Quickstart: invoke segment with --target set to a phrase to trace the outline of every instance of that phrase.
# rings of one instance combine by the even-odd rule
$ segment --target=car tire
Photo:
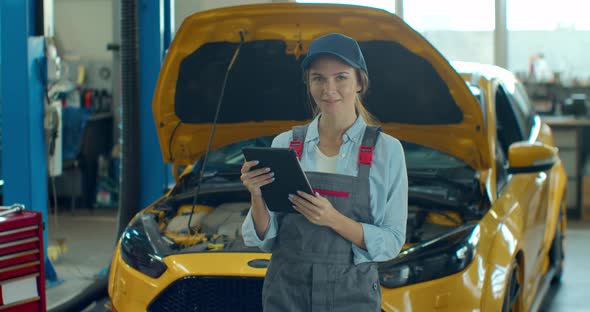
[[[565,237],[564,230],[565,226],[564,225],[565,223],[563,219],[563,210],[560,211],[560,216],[556,225],[555,234],[552,243],[551,248],[549,253],[550,267],[555,268],[556,272],[551,281],[551,284],[554,285],[561,283],[562,276],[565,256],[564,241]]]
[[[520,295],[522,284],[519,263],[514,259],[510,267],[510,273],[507,279],[506,287],[504,297],[502,308],[502,312],[518,312],[522,311],[520,304]]]

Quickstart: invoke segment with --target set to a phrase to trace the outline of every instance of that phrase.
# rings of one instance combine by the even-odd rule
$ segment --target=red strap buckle
[[[295,150],[298,159],[301,159],[302,150],[303,146],[303,141],[297,140],[299,141],[291,141],[290,144],[289,148]]]
[[[360,146],[359,155],[359,165],[362,164],[368,164],[370,167],[372,164],[373,150],[373,146],[368,146],[362,145]]]

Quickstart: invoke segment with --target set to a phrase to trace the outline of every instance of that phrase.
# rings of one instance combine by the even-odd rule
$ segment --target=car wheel
[[[520,303],[520,293],[522,284],[519,265],[514,259],[511,267],[510,274],[507,280],[507,284],[506,286],[503,305],[502,312],[521,312]]]
[[[565,221],[563,213],[563,210],[561,210],[559,219],[556,225],[556,228],[549,255],[550,265],[551,267],[556,269],[556,272],[551,281],[551,284],[555,285],[560,283],[562,278],[563,269],[565,254],[564,242],[565,240]]]

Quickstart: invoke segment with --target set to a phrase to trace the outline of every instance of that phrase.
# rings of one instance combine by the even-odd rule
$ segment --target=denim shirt
[[[373,224],[361,223],[367,251],[351,243],[354,256],[354,264],[377,261],[386,261],[397,256],[405,241],[407,214],[408,183],[405,159],[401,143],[396,139],[384,133],[380,133],[374,150],[373,161],[370,171],[370,206]],[[358,153],[366,126],[365,120],[359,116],[353,125],[343,134],[343,142],[340,148],[336,169],[338,174],[356,176],[358,172]],[[242,233],[244,241],[247,246],[257,246],[266,251],[271,251],[279,228],[277,213],[270,211],[270,224],[262,240],[258,236],[256,232],[253,219],[250,210],[242,226]],[[316,171],[316,156],[314,152],[319,142],[318,123],[319,115],[310,124],[307,132],[301,157],[301,165],[304,171]],[[292,131],[288,131],[278,135],[272,142],[272,147],[288,147],[292,138]]]

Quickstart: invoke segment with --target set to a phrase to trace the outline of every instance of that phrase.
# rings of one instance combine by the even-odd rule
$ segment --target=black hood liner
[[[395,42],[383,41],[359,42],[367,63],[370,80],[370,86],[364,102],[368,110],[382,122],[391,122],[427,125],[460,123],[463,118],[462,112],[452,98],[447,87],[431,64]],[[293,55],[285,54],[286,48],[285,42],[277,40],[250,41],[243,44],[229,76],[218,122],[223,123],[232,123],[252,121],[285,120],[305,120],[313,117],[309,105],[300,64],[303,56],[297,61]],[[183,123],[209,123],[213,121],[222,84],[226,70],[238,43],[214,42],[203,45],[181,62],[176,88],[175,103],[175,113]]]

